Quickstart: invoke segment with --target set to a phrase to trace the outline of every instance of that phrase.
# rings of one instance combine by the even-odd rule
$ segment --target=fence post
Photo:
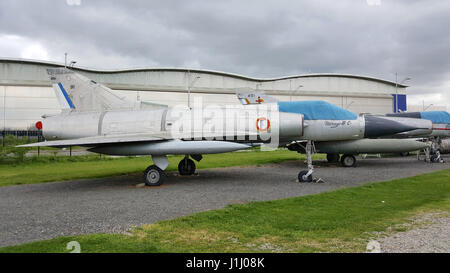
[[[38,133],[36,133],[37,137],[37,142],[41,142],[41,135]],[[40,146],[36,147],[38,148],[38,158],[40,155]]]

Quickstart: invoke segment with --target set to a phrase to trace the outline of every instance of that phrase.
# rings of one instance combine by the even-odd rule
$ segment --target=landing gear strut
[[[306,171],[300,171],[298,175],[298,182],[315,182],[320,183],[318,182],[323,182],[322,179],[313,179],[312,174],[314,170],[312,162],[312,155],[314,147],[312,141],[307,141],[306,147],[304,147],[306,153],[308,170]]]

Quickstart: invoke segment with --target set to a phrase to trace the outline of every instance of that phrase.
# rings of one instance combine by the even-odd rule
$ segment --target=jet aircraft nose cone
[[[375,138],[383,136],[388,136],[400,133],[414,130],[419,129],[423,129],[423,128],[411,123],[403,122],[400,120],[395,120],[392,118],[376,116],[365,116],[365,138]]]

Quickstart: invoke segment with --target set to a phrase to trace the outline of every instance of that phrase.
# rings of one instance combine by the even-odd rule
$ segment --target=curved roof
[[[180,68],[163,67],[147,68],[131,68],[123,69],[101,70],[83,67],[73,67],[72,69],[74,70],[104,74],[109,74],[133,72],[171,71],[176,72],[189,72],[211,74],[216,75],[260,82],[266,82],[290,79],[299,78],[322,77],[341,77],[374,81],[394,86],[398,86],[400,88],[405,88],[409,86],[386,80],[372,77],[350,74],[328,73],[319,73],[287,76],[283,77],[267,78],[256,78],[232,73],[213,70],[202,69]],[[64,64],[55,62],[46,61],[15,58],[0,58],[0,62],[22,63],[43,65],[57,67],[65,66]]]

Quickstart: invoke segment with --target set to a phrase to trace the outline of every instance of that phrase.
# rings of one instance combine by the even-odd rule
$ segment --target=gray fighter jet
[[[441,150],[442,140],[450,137],[450,113],[443,111],[427,111],[425,112],[405,112],[399,113],[387,114],[385,116],[399,118],[397,117],[429,120],[433,123],[433,127],[429,130],[415,130],[396,134],[391,137],[402,138],[423,138],[428,140],[431,144],[429,148],[425,149],[425,161],[435,162],[436,163],[440,162],[444,162],[441,156]]]
[[[299,181],[311,181],[313,170],[311,155],[313,151],[314,142],[357,140],[369,137],[376,137],[431,127],[431,122],[423,120],[404,122],[398,122],[393,118],[358,115],[325,102],[297,102],[293,104],[274,103],[251,105],[217,106],[196,106],[189,108],[182,106],[168,107],[164,105],[142,102],[135,99],[130,99],[121,94],[66,68],[47,69],[62,110],[62,114],[51,116],[43,116],[43,120],[38,122],[36,127],[41,128],[46,141],[21,146],[25,147],[46,146],[54,147],[85,146],[94,152],[111,155],[151,155],[154,163],[146,169],[144,177],[146,185],[153,186],[162,184],[165,176],[164,171],[169,165],[166,155],[173,154],[185,155],[178,165],[180,175],[189,175],[195,173],[195,164],[190,157],[198,161],[202,159],[202,154],[221,153],[245,149],[258,145],[277,147],[289,145],[290,149],[302,146],[301,140],[306,141],[304,146],[308,161],[308,170],[298,173]]]
[[[307,154],[311,153],[311,148],[307,145],[313,145],[314,152],[327,154],[327,162],[340,162],[345,167],[356,167],[356,155],[370,153],[400,153],[414,151],[426,148],[430,144],[412,139],[378,139],[382,137],[405,134],[412,132],[430,133],[432,129],[432,121],[414,118],[365,115],[358,115],[323,101],[279,101],[263,93],[247,92],[236,93],[239,100],[243,105],[252,105],[266,103],[274,103],[278,105],[280,112],[304,114],[305,124],[312,129],[308,132],[315,132],[314,136],[306,134],[286,146],[291,150]],[[353,132],[354,136],[365,136],[353,138],[344,132]],[[299,181],[312,179],[310,177],[304,178],[299,176]],[[308,166],[312,161],[308,160]]]

